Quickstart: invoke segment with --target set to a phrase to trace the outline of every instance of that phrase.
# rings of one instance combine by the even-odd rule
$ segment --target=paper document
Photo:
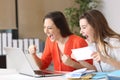
[[[91,55],[95,50],[94,51],[93,47],[89,47],[91,46],[87,47],[75,49],[72,49],[72,54],[77,61],[82,60],[92,59]]]
[[[81,78],[79,77],[83,76],[87,74],[90,74],[95,72],[95,70],[87,70],[87,68],[81,68],[83,69],[78,69],[71,72],[65,74],[64,77],[67,78]]]
[[[68,73],[63,76],[66,78],[80,78],[82,75],[87,69],[88,68],[82,68],[84,69],[79,69]]]

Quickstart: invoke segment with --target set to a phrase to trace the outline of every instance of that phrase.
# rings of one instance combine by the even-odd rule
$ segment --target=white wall
[[[100,0],[102,1],[101,5],[102,4],[100,9],[103,13],[108,21],[109,24],[113,30],[119,33],[120,33],[120,0]]]

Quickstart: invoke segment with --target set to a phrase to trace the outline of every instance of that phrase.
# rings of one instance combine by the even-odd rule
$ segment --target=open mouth
[[[84,35],[84,37],[88,42],[89,40],[89,36],[88,35]]]
[[[88,37],[88,35],[85,35],[86,40]]]
[[[53,34],[48,34],[48,36],[53,42],[54,38]]]
[[[53,34],[49,34],[48,37],[52,38],[53,36]]]
[[[88,35],[83,34],[82,36],[86,39],[88,38]]]
[[[83,38],[84,37],[86,41],[91,42],[93,42],[91,36],[86,34],[83,34]]]

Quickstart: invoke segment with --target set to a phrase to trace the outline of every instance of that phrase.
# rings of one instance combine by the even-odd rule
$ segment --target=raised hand
[[[62,62],[67,65],[71,65],[72,60],[71,59],[70,57],[64,54],[61,56],[61,58]]]
[[[106,60],[108,56],[104,56],[100,53],[99,52],[95,52],[90,56],[92,56],[94,60],[99,62],[100,61],[106,62]]]
[[[36,52],[36,46],[35,45],[31,45],[31,47],[30,45],[28,50],[30,54],[35,54]]]

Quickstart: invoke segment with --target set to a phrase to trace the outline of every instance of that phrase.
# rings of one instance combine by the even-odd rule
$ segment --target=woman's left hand
[[[106,61],[106,57],[102,55],[102,54],[98,52],[95,52],[91,55],[94,60],[99,62],[100,61],[106,62],[104,61]]]
[[[70,57],[64,54],[63,54],[61,58],[62,62],[67,65],[71,65],[71,61],[72,61]]]

